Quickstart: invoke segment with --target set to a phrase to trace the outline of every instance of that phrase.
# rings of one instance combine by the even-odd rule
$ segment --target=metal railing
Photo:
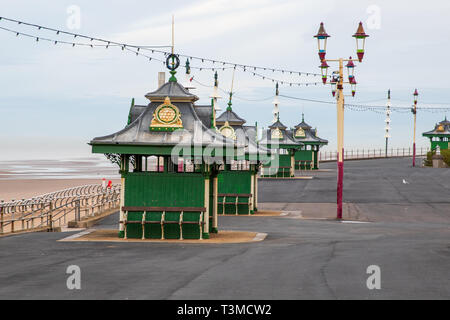
[[[409,148],[392,148],[388,149],[387,155],[385,149],[364,149],[348,150],[344,150],[344,160],[374,159],[378,158],[395,157],[413,157],[413,150],[410,146]],[[337,161],[337,151],[319,151],[319,161]],[[421,147],[416,149],[416,157],[421,156],[425,156],[430,149],[425,147]]]
[[[56,227],[61,227],[67,225],[69,221],[80,221],[82,218],[91,217],[104,213],[105,211],[119,207],[120,197],[120,184],[115,184],[108,188],[104,188],[100,185],[87,185],[70,188],[46,194],[29,199],[15,200],[8,202],[0,201],[0,234],[34,230],[40,230],[44,228],[51,230]]]

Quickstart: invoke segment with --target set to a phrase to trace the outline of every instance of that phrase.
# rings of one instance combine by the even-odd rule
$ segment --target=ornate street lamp
[[[413,114],[414,120],[414,124],[413,143],[413,167],[415,167],[416,148],[415,139],[416,141],[416,123],[417,105],[417,98],[419,94],[418,93],[417,89],[416,88],[413,94],[414,98],[414,104],[412,109],[411,110]]]
[[[361,63],[364,55],[365,41],[365,40],[369,35],[366,34],[363,27],[362,22],[360,22],[356,32],[353,36],[356,40],[357,52],[358,59]]]
[[[364,31],[362,23],[360,23],[356,32],[353,36],[356,38],[357,52],[358,60],[350,58],[348,59],[325,59],[327,39],[329,36],[326,32],[323,23],[321,23],[318,32],[314,37],[318,39],[319,56],[321,63],[320,67],[322,72],[322,80],[324,84],[326,84],[328,73],[328,66],[327,62],[338,62],[339,66],[339,72],[333,72],[333,76],[330,82],[332,86],[332,95],[336,97],[337,103],[337,149],[338,153],[337,162],[338,171],[337,188],[337,219],[342,219],[343,180],[343,170],[344,152],[343,148],[344,128],[344,102],[343,85],[345,84],[351,84],[352,96],[354,96],[356,91],[356,81],[354,75],[354,62],[358,61],[362,62],[364,54],[365,38],[369,36]],[[348,82],[344,81],[344,62],[347,62]]]
[[[385,139],[386,143],[385,148],[385,157],[389,156],[388,155],[388,140],[390,137],[389,130],[390,132],[390,116],[391,112],[390,107],[391,107],[390,96],[390,88],[388,91],[388,99],[386,105],[386,116],[385,123],[386,121],[385,134]]]
[[[327,38],[330,37],[326,32],[322,21],[321,23],[318,32],[314,37],[317,38],[318,42],[318,54],[321,61],[325,59],[326,52]]]
[[[276,90],[274,99],[272,103],[274,104],[273,114],[274,114],[273,122],[274,124],[277,120],[279,116],[279,107],[278,107],[280,102],[279,101],[279,97],[278,99],[279,93],[279,86],[277,81],[276,86]]]

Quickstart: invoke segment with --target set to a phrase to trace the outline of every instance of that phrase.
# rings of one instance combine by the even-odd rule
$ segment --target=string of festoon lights
[[[155,57],[155,54],[160,54],[165,57],[171,54],[171,52],[160,49],[165,48],[172,48],[168,45],[151,46],[149,45],[134,45],[76,33],[57,29],[0,16],[0,22],[6,22],[24,26],[40,31],[46,31],[61,35],[73,37],[73,39],[79,39],[88,40],[88,43],[53,38],[46,36],[41,36],[1,26],[0,30],[6,31],[14,34],[17,36],[24,36],[28,38],[34,38],[36,42],[43,41],[51,42],[55,44],[67,44],[73,47],[82,46],[94,48],[97,47],[103,47],[107,49],[110,47],[119,47],[123,51],[133,52],[135,55],[147,58],[150,61],[160,62],[165,64],[165,59]],[[193,60],[203,65],[190,65],[190,69],[195,69],[200,71],[209,70],[213,71],[231,69],[238,70],[271,82],[289,86],[311,86],[321,84],[321,81],[317,82],[288,81],[264,74],[263,71],[268,72],[291,76],[321,77],[321,74],[310,72],[297,71],[277,68],[243,64],[196,56],[176,53],[177,57],[183,57],[192,62]]]
[[[380,114],[385,114],[386,106],[382,105],[375,105],[357,104],[345,103],[344,106],[348,109],[354,111],[369,111]],[[335,101],[328,101],[316,99],[297,97],[280,94],[279,96],[284,98],[316,103],[335,105]],[[450,107],[419,106],[416,108],[427,112],[438,113],[444,113],[450,111]],[[412,108],[405,106],[392,106],[391,104],[390,109],[393,111],[400,113],[410,113]]]

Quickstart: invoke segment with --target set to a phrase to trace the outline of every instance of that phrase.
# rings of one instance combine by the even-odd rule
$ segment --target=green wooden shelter
[[[447,116],[446,118],[442,121],[436,124],[434,130],[429,131],[422,134],[424,137],[428,137],[430,139],[431,149],[432,150],[436,149],[437,145],[438,146],[442,149],[450,149],[450,121],[447,120]]]
[[[129,123],[125,128],[107,136],[94,138],[90,143],[93,153],[101,153],[118,160],[122,181],[119,229],[119,237],[130,238],[183,239],[208,239],[210,232],[217,232],[218,180],[219,166],[232,160],[237,160],[240,154],[245,154],[245,145],[223,136],[209,127],[212,117],[212,107],[196,107],[197,96],[189,92],[176,81],[174,68],[171,72],[173,76],[157,90],[144,95],[151,102],[146,106],[131,106]]]
[[[257,200],[258,181],[257,176],[259,168],[259,163],[264,156],[270,157],[270,150],[264,149],[259,147],[256,142],[257,137],[256,132],[256,126],[245,126],[246,121],[237,115],[232,109],[231,94],[226,111],[221,114],[215,121],[218,131],[224,136],[246,146],[244,154],[242,154],[235,160],[228,164],[221,165],[218,177],[218,190],[219,194],[218,209],[219,214],[251,214],[257,210],[258,198]]]
[[[292,135],[292,131],[287,129],[287,127],[280,122],[278,114],[277,116],[277,120],[265,130],[259,143],[272,151],[272,160],[263,166],[261,172],[261,177],[267,177],[288,178],[294,176],[295,166],[295,155],[304,145],[301,141],[296,141]]]
[[[291,135],[295,141],[303,143],[302,149],[296,149],[294,155],[295,165],[295,169],[308,170],[315,170],[319,168],[319,159],[318,155],[320,147],[328,144],[328,141],[317,136],[317,129],[312,129],[312,127],[305,122],[304,118],[304,114],[302,114],[302,121],[289,131]]]

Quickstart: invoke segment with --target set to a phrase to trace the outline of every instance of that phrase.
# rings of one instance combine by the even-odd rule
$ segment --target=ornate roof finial
[[[177,80],[175,76],[176,72],[175,70],[179,67],[180,63],[180,61],[178,55],[174,54],[174,15],[172,15],[172,39],[171,54],[167,56],[166,63],[167,68],[170,70],[171,77],[169,78],[169,82],[177,82]]]
[[[232,111],[232,94],[234,82],[234,78],[235,72],[236,69],[233,70],[232,81],[231,88],[229,96],[229,100],[228,104],[227,111]]]
[[[230,92],[229,96],[229,100],[228,104],[227,111],[232,111],[232,94],[234,93]]]
[[[388,99],[392,98],[390,96],[390,88],[388,91]]]
[[[189,59],[186,59],[185,67],[186,71],[186,74],[189,75],[191,70],[190,71],[190,66]]]
[[[302,113],[302,122],[304,122],[304,113]]]

